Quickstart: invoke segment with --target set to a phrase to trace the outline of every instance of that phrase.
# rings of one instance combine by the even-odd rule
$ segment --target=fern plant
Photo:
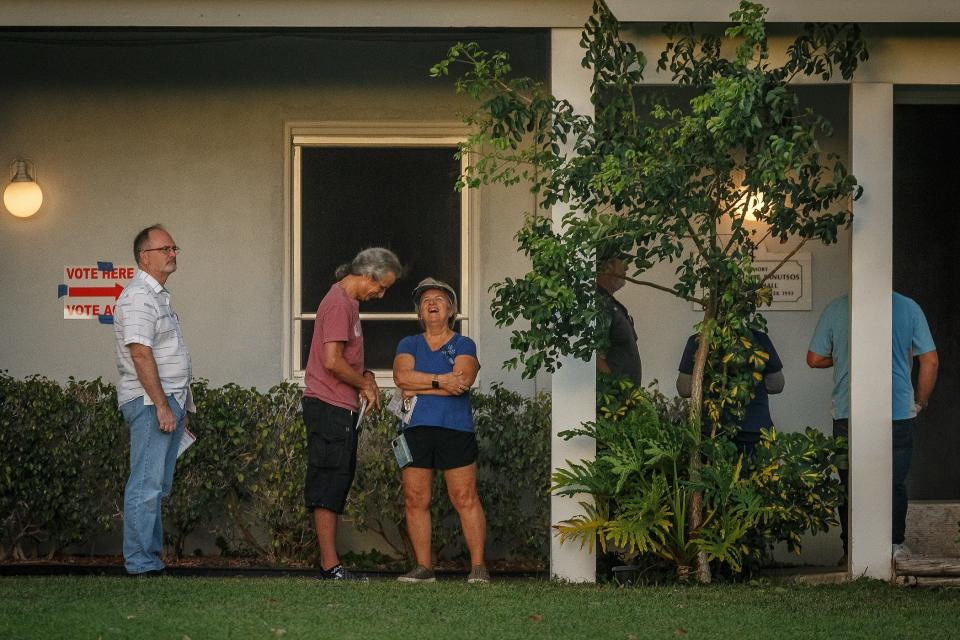
[[[666,559],[677,567],[677,579],[687,580],[692,563],[700,552],[713,564],[739,574],[750,563],[759,561],[774,542],[786,541],[792,551],[800,552],[802,533],[824,531],[837,524],[833,513],[840,497],[838,481],[833,477],[839,464],[844,464],[843,443],[810,428],[801,433],[779,434],[774,429],[764,432],[753,459],[744,459],[726,437],[706,438],[700,445],[703,464],[694,477],[685,462],[698,442],[680,401],[666,399],[652,386],[647,390],[639,389],[627,380],[600,379],[598,420],[559,434],[567,439],[579,436],[595,438],[598,453],[593,461],[570,462],[552,473],[553,492],[567,496],[589,494],[594,502],[580,502],[583,513],[554,526],[561,543],[578,543],[592,550],[596,543],[604,553],[611,545],[632,557],[651,555]],[[689,506],[694,492],[703,495],[703,519],[698,527],[689,527]]]
[[[584,435],[597,441],[597,454],[594,460],[577,463],[568,462],[566,467],[557,469],[552,476],[555,493],[568,496],[590,493],[594,503],[581,503],[584,513],[554,526],[561,542],[576,541],[592,550],[595,540],[604,553],[610,543],[630,554],[654,554],[682,566],[688,566],[699,549],[694,538],[688,536],[686,523],[689,487],[685,477],[685,458],[694,442],[693,434],[684,422],[661,422],[653,402],[640,390],[627,383],[612,390],[598,420],[560,434],[564,439]]]

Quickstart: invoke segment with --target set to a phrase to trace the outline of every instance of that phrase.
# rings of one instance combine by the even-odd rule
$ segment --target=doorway
[[[893,289],[916,301],[924,311],[938,351],[940,365],[938,380],[928,408],[918,417],[914,440],[914,452],[908,487],[910,500],[956,500],[960,499],[960,396],[960,233],[960,99],[946,105],[950,100],[941,96],[937,103],[897,103],[894,108],[893,219]]]

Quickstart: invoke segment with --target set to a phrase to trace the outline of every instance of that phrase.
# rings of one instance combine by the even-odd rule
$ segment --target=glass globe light
[[[3,199],[5,208],[14,216],[23,218],[30,217],[38,211],[43,201],[42,191],[29,172],[27,161],[17,160],[13,163],[16,167],[16,173],[4,191]]]

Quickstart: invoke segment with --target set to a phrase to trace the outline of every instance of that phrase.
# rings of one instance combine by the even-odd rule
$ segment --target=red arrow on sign
[[[68,296],[73,297],[112,297],[117,300],[125,288],[118,283],[111,287],[69,287],[69,291]]]

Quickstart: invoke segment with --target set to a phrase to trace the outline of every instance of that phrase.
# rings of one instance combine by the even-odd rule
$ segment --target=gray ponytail
[[[340,265],[335,272],[335,278],[339,280],[349,275],[365,275],[379,281],[389,272],[394,274],[398,280],[402,275],[403,270],[398,257],[390,250],[378,246],[361,250],[351,262]]]

